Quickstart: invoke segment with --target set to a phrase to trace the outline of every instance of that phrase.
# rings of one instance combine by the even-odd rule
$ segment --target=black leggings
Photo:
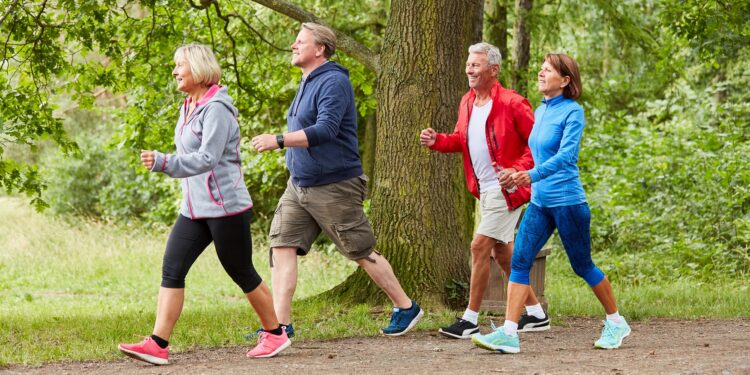
[[[220,218],[199,219],[195,220],[179,215],[177,220],[170,234],[163,260],[161,286],[167,288],[185,288],[185,276],[197,258],[213,240],[218,257],[223,267],[236,284],[240,286],[244,293],[249,293],[259,286],[262,280],[252,264],[252,245],[250,229],[252,211],[247,211],[241,214]]]

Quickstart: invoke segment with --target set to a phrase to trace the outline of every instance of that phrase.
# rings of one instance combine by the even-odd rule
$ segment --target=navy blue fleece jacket
[[[333,62],[327,62],[314,70],[301,82],[287,116],[288,132],[304,130],[309,144],[307,148],[298,147],[288,148],[286,155],[286,162],[294,184],[303,187],[316,186],[334,183],[358,176],[363,173],[358,147],[357,130],[357,114],[352,86],[346,68]]]

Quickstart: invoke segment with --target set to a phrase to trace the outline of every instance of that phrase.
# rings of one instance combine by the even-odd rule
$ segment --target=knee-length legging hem
[[[540,207],[530,203],[525,212],[517,235],[511,262],[511,274],[508,279],[512,282],[529,285],[529,276],[535,257],[550,237],[554,230],[557,229],[574,272],[588,283],[592,287],[598,284],[604,279],[605,275],[593,262],[591,255],[590,226],[591,214],[587,203],[577,205],[556,207]]]
[[[262,280],[252,264],[252,242],[250,230],[252,211],[247,211],[241,214],[227,217],[192,220],[180,214],[170,234],[163,260],[161,286],[167,288],[185,288],[185,278],[189,270],[198,257],[213,240],[219,260],[225,270],[237,285],[246,293],[253,291],[261,284]]]

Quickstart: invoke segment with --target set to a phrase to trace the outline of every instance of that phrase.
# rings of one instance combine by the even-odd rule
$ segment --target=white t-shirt
[[[501,189],[497,176],[493,167],[491,158],[489,152],[485,130],[486,124],[492,105],[492,100],[480,107],[474,105],[470,119],[467,133],[468,139],[469,153],[471,158],[474,171],[479,182],[479,190],[480,194],[490,191]]]

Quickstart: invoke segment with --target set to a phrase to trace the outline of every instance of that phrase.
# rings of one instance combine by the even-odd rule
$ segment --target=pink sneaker
[[[280,335],[274,335],[262,330],[259,334],[258,343],[252,350],[247,352],[246,356],[256,358],[268,358],[276,355],[291,345],[291,342],[288,337],[285,329],[282,329],[283,333]]]
[[[151,337],[146,337],[143,341],[133,344],[119,344],[118,349],[126,355],[135,359],[141,360],[156,365],[164,365],[168,364],[168,360],[169,348],[162,349]]]

